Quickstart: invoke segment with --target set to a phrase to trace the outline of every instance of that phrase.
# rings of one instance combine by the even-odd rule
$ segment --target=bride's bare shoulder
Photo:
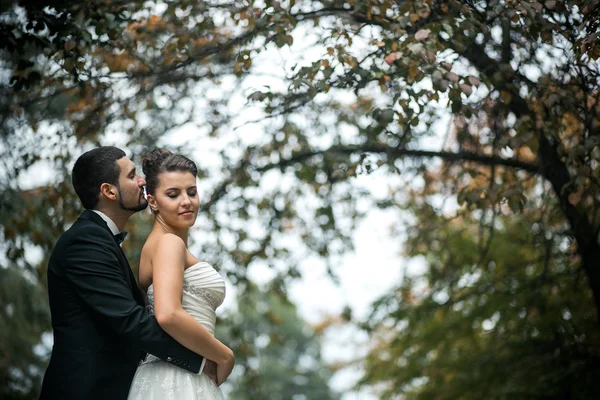
[[[158,248],[164,250],[164,249],[173,246],[172,250],[177,250],[181,247],[185,248],[185,244],[183,240],[178,236],[174,234],[170,233],[163,233],[154,235],[152,233],[147,239],[143,246],[141,254],[142,256],[146,255],[150,257],[151,260],[153,258]]]
[[[173,254],[179,251],[185,252],[185,245],[182,239],[175,235],[174,234],[166,233],[157,234],[151,233],[144,244],[140,254],[140,259],[138,277],[140,285],[146,290],[152,282],[153,276],[153,260],[157,257],[158,253],[162,253]]]

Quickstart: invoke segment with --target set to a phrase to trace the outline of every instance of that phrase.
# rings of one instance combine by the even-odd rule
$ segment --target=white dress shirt
[[[107,224],[109,228],[113,235],[115,235],[119,233],[120,232],[116,224],[104,213],[98,210],[90,210],[92,211],[99,215]]]

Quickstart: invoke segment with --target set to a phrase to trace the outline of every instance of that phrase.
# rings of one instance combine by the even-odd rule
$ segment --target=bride
[[[225,295],[225,284],[223,278],[208,263],[200,261],[187,250],[188,230],[195,222],[199,205],[196,183],[197,168],[193,161],[184,156],[173,154],[167,150],[157,149],[148,154],[143,161],[143,170],[147,182],[146,189],[148,201],[155,218],[154,226],[141,252],[139,272],[139,283],[147,292],[148,306],[163,329],[182,345],[216,363],[216,383],[207,373],[194,374],[148,354],[137,369],[129,393],[128,400],[175,399],[224,399],[223,394],[218,387],[230,374],[234,365],[234,354],[230,349],[214,337],[216,316],[214,311],[223,302]]]

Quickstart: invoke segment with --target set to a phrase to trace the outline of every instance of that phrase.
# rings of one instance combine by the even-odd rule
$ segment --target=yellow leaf
[[[524,161],[531,162],[535,161],[536,157],[536,155],[532,152],[530,148],[526,146],[519,148],[517,154],[518,152],[518,159]]]
[[[501,91],[500,96],[505,103],[508,104],[511,102],[512,96],[509,92],[505,91]]]
[[[408,73],[410,78],[415,78],[417,75],[419,71],[417,67],[414,63],[411,63],[409,66],[409,73]]]
[[[156,15],[152,15],[148,20],[148,26],[151,28],[158,24],[159,20],[160,22],[160,17]]]

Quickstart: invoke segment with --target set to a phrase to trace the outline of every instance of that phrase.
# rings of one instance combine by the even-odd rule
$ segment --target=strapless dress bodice
[[[216,310],[223,302],[225,298],[225,284],[224,280],[218,272],[209,264],[205,262],[200,262],[185,269],[183,279],[182,308],[209,331],[214,335],[216,319]],[[150,313],[154,314],[154,288],[151,283],[147,291],[147,302]]]

